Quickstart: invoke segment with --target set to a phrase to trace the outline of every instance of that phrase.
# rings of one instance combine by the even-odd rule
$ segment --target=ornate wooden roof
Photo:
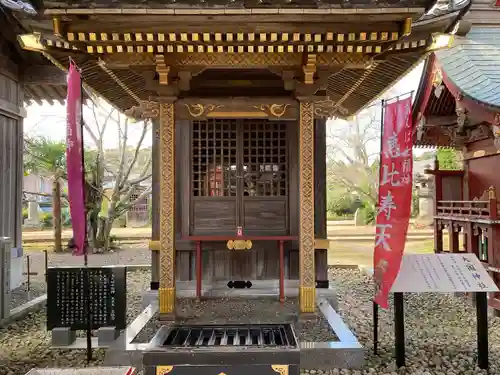
[[[3,7],[0,11],[0,66],[4,60],[4,69],[9,72],[17,79],[21,79],[24,89],[24,99],[26,103],[36,102],[41,104],[43,99],[52,104],[56,101],[63,104],[66,96],[66,89],[65,74],[51,64],[39,53],[22,50],[16,39],[16,34],[27,32],[17,20],[9,9]]]
[[[453,48],[437,52],[436,53],[440,67],[446,74],[451,83],[458,87],[463,95],[479,103],[496,111],[500,110],[500,74],[499,70],[500,62],[500,27],[490,28],[475,27],[468,33],[466,38],[458,38],[454,44]]]
[[[152,1],[136,0],[130,0],[118,2],[111,0],[81,0],[79,1],[44,1],[44,7],[48,9],[55,9],[59,8],[72,9],[107,9],[111,8],[116,9],[138,9],[142,8],[147,9],[184,8],[188,7],[199,8],[210,8],[225,7],[234,9],[243,8],[248,9],[285,8],[326,9],[330,7],[343,8],[361,7],[368,8],[384,7],[391,8],[412,7],[417,8],[421,7],[429,9],[437,2],[434,0],[388,0],[384,1],[366,0],[259,0],[177,0],[173,1],[157,0]]]
[[[490,28],[473,27],[467,36],[456,40],[452,48],[434,53],[427,61],[421,80],[414,108],[413,116],[416,132],[415,144],[421,146],[458,146],[483,138],[492,136],[489,124],[498,124],[498,114],[500,110],[500,76],[497,71],[500,64],[500,43],[497,38],[500,28]]]
[[[438,9],[435,1],[390,1],[383,4],[363,0],[346,2],[301,0],[297,1],[181,1],[171,2],[131,1],[118,3],[103,1],[44,2],[44,17],[24,21],[37,33],[30,36],[31,43],[23,42],[25,48],[39,51],[60,68],[66,69],[70,56],[82,70],[84,81],[116,107],[125,110],[157,96],[175,96],[181,98],[197,96],[249,96],[267,93],[278,96],[315,96],[332,103],[330,115],[345,117],[354,114],[377,97],[425,56],[435,45],[432,35],[448,31],[456,21],[465,2],[450,2],[446,10]],[[229,73],[230,68],[240,73],[241,80]],[[424,11],[433,8],[424,17]]]

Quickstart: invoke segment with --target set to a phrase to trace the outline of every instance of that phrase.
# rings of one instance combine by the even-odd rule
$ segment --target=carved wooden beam
[[[298,105],[297,101],[287,98],[235,98],[231,99],[225,98],[213,98],[209,99],[199,98],[190,98],[188,99],[180,99],[175,104],[175,110],[177,118],[192,119],[205,119],[213,117],[222,118],[257,118],[280,119],[298,119]]]
[[[67,84],[66,73],[57,67],[52,65],[42,65],[38,66],[34,66],[24,67],[22,73],[22,77],[23,83],[28,84],[45,84],[60,85],[62,86]]]
[[[180,68],[189,67],[250,68],[268,68],[269,66],[278,67],[302,67],[304,62],[302,53],[201,53],[193,52],[195,53],[167,53],[165,59],[165,63],[170,66]],[[330,52],[316,53],[316,67],[335,67],[347,65],[354,66],[364,66],[372,60],[371,56],[360,53]],[[114,53],[100,56],[109,68],[114,69],[123,69],[135,66],[146,66],[155,67],[156,63],[155,56],[151,53]]]
[[[187,70],[182,70],[184,71],[179,71],[177,75],[178,75],[179,80],[178,85],[180,90],[183,91],[189,91],[190,89],[190,82],[192,78],[192,74],[191,71]]]

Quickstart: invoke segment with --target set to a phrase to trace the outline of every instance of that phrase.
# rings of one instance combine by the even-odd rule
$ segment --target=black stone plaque
[[[87,317],[85,313],[85,287],[88,287],[92,329],[112,326],[123,330],[126,326],[126,267],[114,267],[65,267],[49,268],[47,274],[47,329],[51,330],[54,328],[69,327],[73,330],[87,330]],[[88,285],[84,284],[88,279]]]

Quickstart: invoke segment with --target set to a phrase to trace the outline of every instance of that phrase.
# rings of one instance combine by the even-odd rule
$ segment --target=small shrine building
[[[159,289],[160,314],[174,313],[177,284],[196,283],[196,297],[202,297],[205,286],[220,283],[235,285],[279,282],[280,300],[292,289],[299,294],[301,312],[314,312],[317,286],[328,284],[327,266],[325,157],[326,151],[325,123],[332,116],[346,118],[355,114],[381,94],[432,51],[445,47],[470,2],[419,0],[379,2],[330,0],[225,0],[122,2],[102,1],[42,1],[36,18],[23,18],[32,31],[18,37],[22,48],[39,52],[61,69],[68,69],[69,57],[79,66],[85,83],[115,107],[133,117],[154,119],[153,201],[154,213],[152,241],[153,261],[152,289]]]

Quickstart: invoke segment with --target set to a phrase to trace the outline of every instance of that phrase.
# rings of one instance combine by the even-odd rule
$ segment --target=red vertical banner
[[[410,97],[385,105],[382,109],[384,114],[382,128],[382,137],[380,157],[380,169],[378,199],[378,203],[376,215],[376,230],[374,256],[374,277],[377,288],[374,301],[383,308],[387,308],[389,292],[399,272],[405,245],[411,211],[412,193],[412,149],[411,94]]]
[[[66,148],[67,166],[68,194],[75,247],[74,255],[83,255],[85,251],[84,247],[86,232],[86,223],[84,197],[83,154],[82,131],[82,97],[81,76],[75,64],[71,61],[67,81],[67,150]]]

